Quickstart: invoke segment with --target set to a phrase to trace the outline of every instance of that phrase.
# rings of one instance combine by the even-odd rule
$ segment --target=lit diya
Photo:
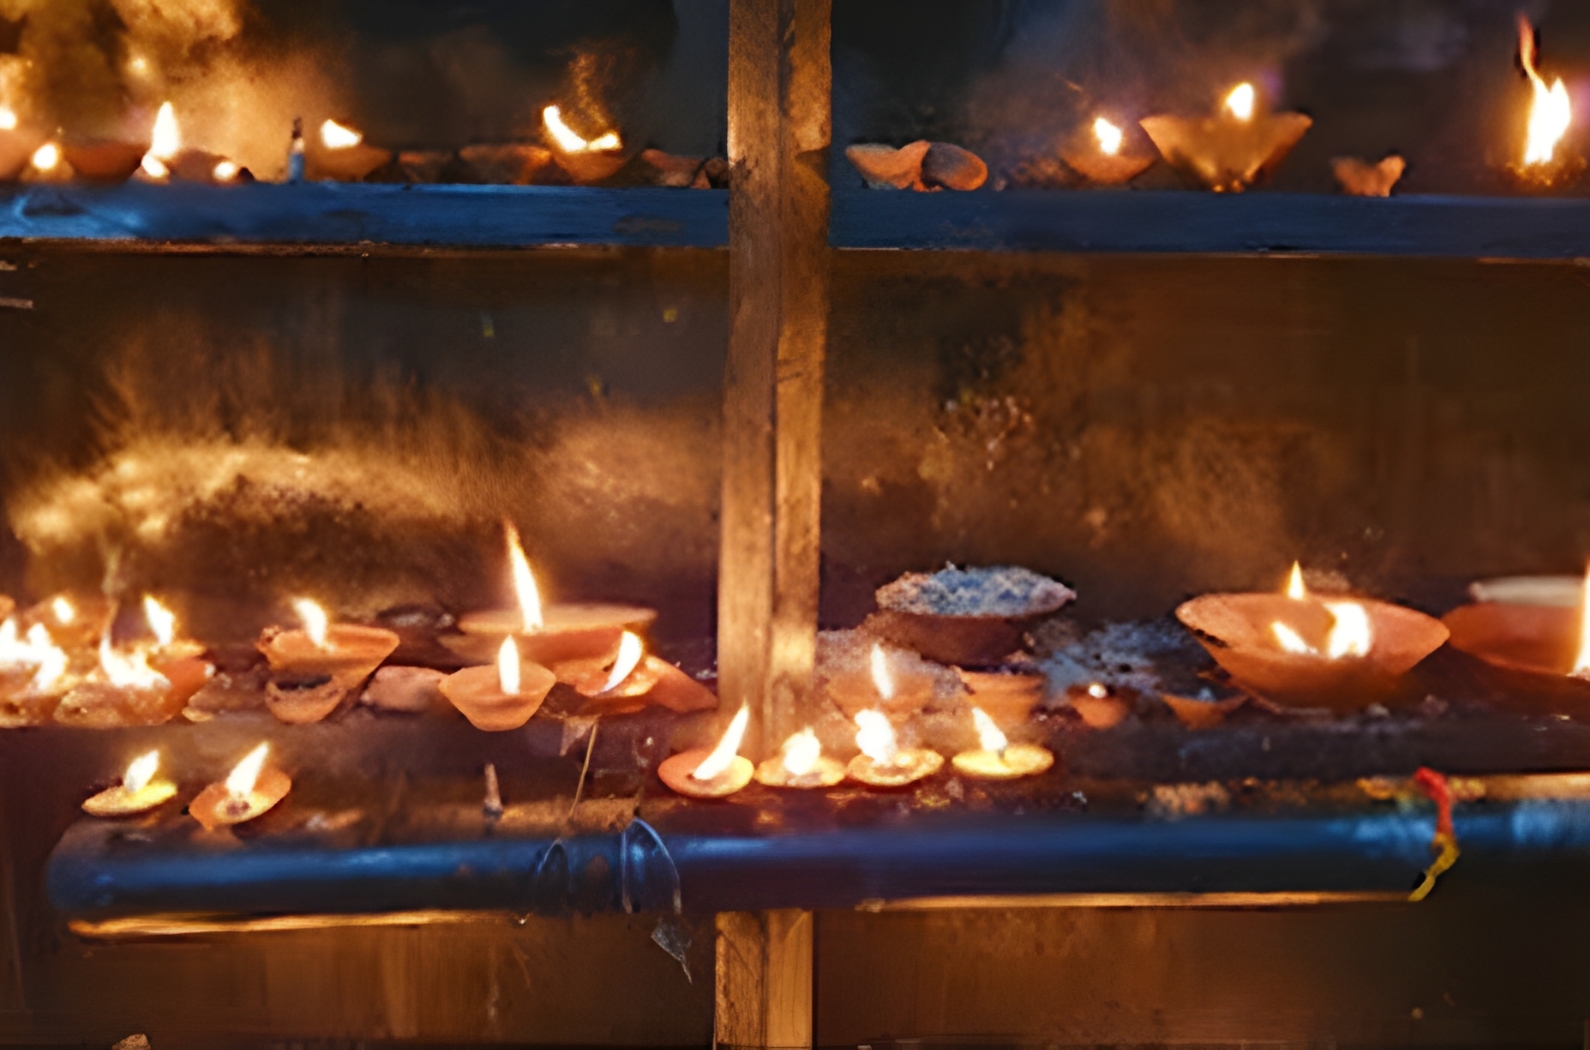
[[[1571,182],[1581,174],[1586,165],[1583,158],[1562,142],[1572,124],[1571,100],[1563,81],[1559,76],[1549,88],[1535,67],[1538,50],[1534,29],[1524,17],[1519,16],[1519,64],[1531,84],[1532,98],[1523,147],[1519,159],[1508,166],[1510,170],[1524,185],[1546,188]]]
[[[737,753],[749,722],[750,707],[742,707],[732,720],[716,746],[712,749],[698,748],[678,753],[663,761],[658,768],[659,778],[676,793],[697,799],[713,799],[726,797],[741,790],[750,783],[754,772],[752,762]]]
[[[172,681],[149,665],[147,652],[137,649],[122,651],[113,646],[108,631],[99,646],[99,666],[85,679],[67,692],[53,715],[58,723],[82,727],[105,728],[120,726],[161,724],[176,716],[186,704],[187,696],[173,703]]]
[[[708,689],[673,664],[646,652],[643,641],[634,632],[624,631],[612,655],[560,662],[551,668],[559,681],[570,685],[589,700],[588,709],[603,714],[633,713],[653,704],[681,713],[714,709],[718,698]]]
[[[1099,682],[1093,682],[1084,687],[1068,689],[1068,701],[1087,726],[1094,729],[1110,729],[1127,719],[1131,711],[1130,705],[1107,686]]]
[[[1159,158],[1150,150],[1128,147],[1124,129],[1100,114],[1091,124],[1074,135],[1060,150],[1061,159],[1091,185],[1108,186],[1124,184],[1143,172]]]
[[[1054,754],[1047,749],[1033,744],[1011,743],[991,718],[980,708],[974,706],[971,710],[979,742],[979,749],[957,753],[951,761],[957,771],[973,779],[992,780],[1008,780],[1044,773],[1054,765]]]
[[[57,645],[43,624],[34,622],[24,634],[20,632],[15,617],[7,617],[0,625],[0,728],[43,724],[51,719],[68,684],[67,671],[70,662],[67,653]]]
[[[487,731],[504,731],[520,728],[534,715],[557,680],[552,671],[536,663],[523,660],[513,638],[505,638],[501,644],[495,666],[480,666],[464,668],[442,679],[438,686],[443,695],[477,728]]]
[[[1318,599],[1307,592],[1300,567],[1295,563],[1284,593],[1207,594],[1180,605],[1175,614],[1235,681],[1276,703],[1351,711],[1374,701],[1384,702],[1396,689],[1397,679],[1447,641],[1448,628],[1435,618],[1398,605],[1366,599]]]
[[[754,777],[758,783],[771,787],[801,789],[825,789],[838,785],[845,777],[845,766],[837,760],[823,754],[820,742],[810,726],[788,737],[782,746],[780,755],[765,760],[756,767]]]
[[[886,788],[903,787],[932,775],[942,767],[943,759],[937,752],[925,749],[899,747],[893,724],[881,711],[867,710],[856,713],[854,720],[857,726],[856,743],[862,753],[852,759],[846,769],[850,778],[873,787]]]
[[[1277,166],[1313,123],[1311,118],[1301,113],[1259,112],[1256,88],[1246,81],[1232,88],[1215,114],[1195,119],[1163,114],[1145,118],[1139,123],[1169,164],[1188,177],[1217,192],[1241,192]]]
[[[360,181],[390,161],[392,157],[391,151],[370,146],[364,142],[363,134],[354,128],[328,118],[321,125],[317,133],[304,140],[305,169],[307,177],[314,180]]]
[[[304,626],[300,629],[266,628],[256,645],[269,662],[273,677],[267,685],[266,700],[271,713],[281,721],[292,724],[313,723],[326,717],[395,651],[401,639],[395,632],[381,628],[348,624],[330,624],[323,608],[312,600],[297,597],[292,603]]]
[[[189,812],[208,832],[220,827],[240,824],[261,816],[280,802],[292,788],[292,780],[277,768],[265,766],[269,745],[262,742],[238,763],[224,781],[210,784],[189,804]]]
[[[519,607],[472,612],[461,617],[458,625],[463,634],[444,637],[441,641],[452,651],[470,662],[485,663],[494,658],[504,637],[517,638],[522,658],[547,666],[595,658],[614,659],[624,631],[643,632],[656,618],[655,610],[634,606],[594,603],[544,603],[515,528],[510,521],[503,524],[513,588]]]
[[[176,794],[177,787],[167,779],[154,779],[159,766],[159,751],[152,750],[134,759],[128,766],[120,783],[96,794],[83,802],[81,808],[92,816],[101,817],[131,816],[148,811],[166,802]]]
[[[1499,589],[1516,600],[1483,601],[1458,607],[1442,618],[1451,633],[1451,646],[1499,667],[1542,675],[1590,680],[1590,598],[1590,568],[1578,589],[1577,601],[1570,605],[1561,603],[1561,588],[1554,577],[1541,578],[1539,586],[1530,587],[1515,579]],[[1534,600],[1520,602],[1517,596]]]
[[[879,643],[874,643],[871,648],[867,671],[844,672],[833,675],[827,683],[827,694],[847,717],[853,718],[863,710],[879,710],[898,721],[903,721],[923,708],[934,694],[934,679],[930,674],[902,669],[896,666]]]
[[[155,640],[155,647],[148,660],[150,667],[171,681],[170,699],[183,705],[214,675],[214,666],[201,658],[205,646],[190,640],[178,639],[176,615],[151,595],[144,595],[143,606],[146,621]]]
[[[558,105],[547,105],[543,111],[543,122],[555,162],[579,183],[597,182],[616,173],[626,162],[622,141],[617,132],[609,130],[587,140],[568,126]]]

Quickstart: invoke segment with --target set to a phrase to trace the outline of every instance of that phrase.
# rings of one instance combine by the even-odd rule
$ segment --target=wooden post
[[[805,911],[787,910],[756,913],[722,913],[717,919],[715,1047],[722,1048],[753,1048],[757,1050],[802,1050],[813,1046],[813,914]]]
[[[730,0],[728,147],[730,166],[730,332],[725,384],[718,646],[720,696],[727,711],[749,703],[754,716],[745,749],[752,758],[762,757],[802,723],[814,663],[818,593],[821,471],[820,436],[829,282],[827,152],[830,141],[830,0]]]

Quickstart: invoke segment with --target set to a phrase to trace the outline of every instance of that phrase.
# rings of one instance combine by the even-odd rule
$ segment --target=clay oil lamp
[[[120,817],[140,814],[160,806],[176,794],[177,788],[171,781],[155,777],[159,764],[159,751],[152,750],[133,760],[127,768],[121,782],[96,794],[83,802],[81,808],[90,815],[98,817]]]
[[[1019,671],[972,671],[956,667],[957,673],[971,697],[971,702],[985,710],[1001,725],[1019,725],[1027,721],[1047,696],[1048,678],[1042,673]]]
[[[172,682],[149,665],[147,652],[140,649],[121,650],[113,646],[108,630],[100,642],[98,668],[66,693],[55,712],[55,720],[63,724],[83,727],[106,728],[121,726],[162,724],[178,714],[186,704],[187,697],[172,703]]]
[[[765,760],[756,766],[754,777],[758,783],[771,787],[795,789],[826,789],[839,784],[845,777],[845,766],[837,760],[823,754],[820,742],[810,726],[788,737],[783,744],[779,755]]]
[[[1540,577],[1527,584],[1522,580],[1499,581],[1481,593],[1500,593],[1512,600],[1489,600],[1461,606],[1447,613],[1443,621],[1450,630],[1452,646],[1498,667],[1557,678],[1569,677],[1590,681],[1590,568],[1578,587],[1572,604],[1564,604],[1563,588],[1556,577]]]
[[[92,650],[109,629],[115,611],[113,604],[103,597],[59,594],[30,608],[23,616],[29,624],[42,624],[58,645],[69,651]]]
[[[1110,729],[1127,719],[1131,711],[1130,705],[1107,686],[1099,682],[1094,682],[1082,687],[1074,687],[1068,691],[1068,701],[1089,728],[1096,729]]]
[[[1185,602],[1175,613],[1217,662],[1239,684],[1278,704],[1352,710],[1389,699],[1397,690],[1398,679],[1446,641],[1449,629],[1436,619],[1398,605],[1366,599],[1320,600],[1307,592],[1300,567],[1295,563],[1284,593],[1210,594]]]
[[[943,766],[943,757],[934,751],[915,748],[900,748],[893,724],[881,711],[866,710],[856,713],[854,720],[858,728],[856,743],[861,753],[850,761],[846,771],[851,779],[875,788],[900,788],[935,774]]]
[[[66,652],[57,646],[43,623],[34,622],[23,635],[14,617],[8,617],[0,626],[0,727],[38,725],[50,721],[69,684],[67,673],[70,660]]]
[[[44,136],[26,122],[9,102],[5,94],[0,94],[0,182],[17,178],[28,165],[33,154],[43,143]],[[0,87],[4,79],[0,78]]]
[[[871,648],[867,671],[839,672],[830,678],[827,685],[827,694],[846,716],[853,719],[860,711],[879,710],[899,722],[906,720],[924,707],[934,694],[934,679],[930,674],[902,669],[896,666],[880,644],[874,643]]]
[[[1061,159],[1093,186],[1112,186],[1125,184],[1143,172],[1159,158],[1150,150],[1127,148],[1125,130],[1100,114],[1085,129],[1074,135],[1060,150]]]
[[[37,146],[31,154],[18,176],[21,181],[31,183],[62,183],[70,181],[74,174],[73,166],[66,160],[61,144],[53,141],[47,141]]]
[[[273,675],[266,691],[267,708],[281,721],[292,724],[316,723],[331,713],[347,696],[358,688],[396,649],[400,640],[395,632],[381,628],[348,624],[330,624],[323,608],[310,599],[297,598],[292,603],[304,626],[299,629],[266,628],[256,646],[266,657]]]
[[[543,122],[554,160],[578,183],[598,182],[615,174],[627,161],[621,139],[617,132],[610,130],[588,140],[568,126],[558,105],[547,105],[542,112]]]
[[[1391,154],[1373,163],[1354,157],[1338,157],[1331,161],[1332,171],[1343,192],[1350,196],[1388,197],[1406,169],[1405,160],[1400,155]]]
[[[215,666],[203,659],[204,645],[178,637],[176,615],[150,595],[144,595],[143,608],[146,620],[155,640],[155,647],[148,660],[149,666],[170,681],[169,701],[180,708],[213,676]]]
[[[612,658],[596,657],[559,663],[552,668],[559,681],[571,685],[590,700],[588,707],[598,713],[611,714],[631,713],[653,704],[681,713],[714,709],[718,700],[713,693],[673,664],[646,652],[642,640],[632,632],[624,631]]]
[[[844,150],[846,157],[860,174],[868,187],[874,189],[924,189],[921,176],[923,161],[931,145],[927,140],[917,140],[899,148],[877,143],[866,143],[851,145]]]
[[[636,606],[595,603],[544,603],[514,525],[505,521],[504,528],[512,585],[518,603],[517,608],[470,612],[461,617],[458,625],[463,634],[444,638],[442,643],[462,658],[479,664],[493,659],[504,637],[516,637],[523,659],[547,666],[594,658],[613,659],[625,631],[642,632],[655,620],[656,611]]]
[[[741,790],[751,782],[754,771],[751,761],[737,754],[749,722],[749,707],[742,707],[732,720],[716,746],[712,749],[698,748],[678,753],[663,761],[658,768],[659,778],[676,793],[696,799],[715,799],[727,797]]]
[[[442,679],[438,686],[443,695],[478,729],[495,732],[520,728],[535,714],[557,680],[552,671],[536,663],[523,661],[514,638],[503,639],[495,666],[466,667]]]
[[[1244,82],[1231,89],[1214,115],[1195,119],[1163,114],[1144,118],[1140,124],[1166,161],[1189,178],[1217,192],[1241,192],[1277,166],[1313,123],[1310,117],[1300,113],[1272,113],[1259,111],[1257,93],[1252,83]]]
[[[977,780],[1008,780],[1040,774],[1050,769],[1054,763],[1053,753],[1037,744],[1011,743],[991,718],[980,708],[974,706],[971,710],[979,742],[978,749],[957,753],[952,760],[953,767],[960,773]]]
[[[189,805],[189,813],[208,831],[253,820],[276,806],[291,791],[292,781],[285,773],[266,764],[269,748],[268,743],[261,743],[238,763],[224,781],[212,783],[203,789]]]
[[[1585,169],[1585,159],[1563,141],[1572,124],[1571,101],[1563,80],[1559,77],[1548,87],[1536,68],[1538,50],[1534,28],[1520,15],[1519,22],[1519,64],[1530,82],[1532,95],[1524,141],[1517,160],[1509,164],[1509,170],[1519,184],[1526,189],[1546,189],[1572,183]]]
[[[355,182],[365,178],[392,159],[391,151],[370,146],[364,142],[363,134],[351,127],[328,118],[320,126],[317,133],[308,137],[305,143],[305,155],[306,174],[309,179]]]
[[[998,666],[1022,646],[1025,633],[1041,619],[1052,615],[1077,596],[1060,582],[1019,567],[988,567],[960,569],[950,566],[934,574],[908,573],[875,591],[879,611],[866,619],[866,629],[895,645],[917,652],[929,660],[961,667]]]

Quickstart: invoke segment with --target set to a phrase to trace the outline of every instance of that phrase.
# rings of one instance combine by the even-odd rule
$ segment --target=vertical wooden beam
[[[714,1045],[719,1048],[753,1048],[757,1050],[802,1050],[813,1046],[813,914],[805,911],[788,910],[756,913],[722,913],[717,918],[717,989]]]
[[[830,141],[830,0],[730,0],[728,147],[730,166],[730,332],[725,384],[718,646],[720,694],[728,711],[749,703],[755,717],[745,751],[759,758],[799,726],[814,664],[818,592],[821,471],[820,436],[829,282],[827,152]]]

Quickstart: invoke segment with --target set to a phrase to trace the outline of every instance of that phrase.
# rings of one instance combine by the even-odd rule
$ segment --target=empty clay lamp
[[[1405,160],[1400,155],[1391,154],[1374,163],[1354,157],[1338,157],[1331,161],[1332,171],[1343,192],[1349,196],[1388,197],[1405,170]]]
[[[326,119],[316,133],[305,139],[305,166],[307,178],[317,180],[348,181],[360,181],[390,161],[392,157],[391,151],[367,145],[360,131],[331,119]]]
[[[656,619],[655,610],[634,606],[597,603],[544,603],[514,525],[503,523],[517,608],[470,612],[459,619],[461,634],[444,638],[442,643],[462,658],[483,664],[493,658],[504,637],[515,636],[524,659],[547,666],[594,658],[613,659],[625,631],[642,632]]]
[[[897,735],[891,722],[881,711],[869,710],[856,713],[854,720],[858,728],[856,743],[861,753],[850,761],[847,771],[850,778],[872,787],[883,788],[903,787],[932,775],[943,766],[943,758],[937,752],[925,749],[899,747]]]
[[[931,144],[927,140],[917,140],[899,148],[877,143],[865,143],[848,146],[845,151],[846,157],[860,174],[868,187],[874,189],[923,189],[922,176],[922,164]]]
[[[1074,135],[1060,150],[1061,159],[1089,183],[1098,186],[1111,186],[1125,184],[1150,167],[1159,158],[1153,151],[1128,147],[1123,129],[1102,115],[1096,117],[1091,124]]]
[[[1551,604],[1514,601],[1484,601],[1455,608],[1442,618],[1451,633],[1451,646],[1501,668],[1556,677],[1567,676],[1590,680],[1590,618],[1585,614],[1590,607],[1590,569],[1574,606],[1557,603],[1555,578],[1541,578],[1554,583],[1534,589],[1528,596],[1551,599]],[[1526,590],[1515,583],[1510,591]]]
[[[1145,118],[1139,123],[1167,162],[1188,177],[1217,192],[1241,192],[1277,166],[1313,123],[1305,114],[1260,112],[1257,107],[1257,94],[1252,84],[1244,82],[1232,89],[1215,115],[1195,119],[1163,114]]]
[[[543,122],[554,159],[576,182],[587,183],[600,181],[616,173],[627,161],[620,136],[615,131],[608,131],[588,140],[576,133],[565,121],[558,105],[547,105],[543,111]]]
[[[55,712],[55,720],[63,724],[83,727],[106,728],[120,726],[161,724],[176,716],[186,704],[186,697],[174,703],[172,682],[149,665],[147,653],[137,650],[123,652],[114,647],[107,632],[99,647],[99,666],[94,673],[66,693]]]
[[[1084,687],[1074,687],[1068,691],[1068,698],[1071,705],[1088,727],[1094,729],[1109,729],[1119,724],[1131,714],[1131,706],[1107,686],[1099,682],[1093,682]]]
[[[846,716],[852,718],[863,710],[879,710],[897,721],[903,721],[923,708],[934,694],[934,679],[928,674],[903,670],[895,666],[880,644],[874,643],[871,649],[868,671],[844,672],[832,676],[827,685],[827,694]]]
[[[754,780],[768,787],[799,789],[825,789],[837,785],[845,778],[845,767],[839,761],[823,754],[821,744],[811,727],[807,727],[785,739],[779,755],[765,760],[758,764],[754,772]]]
[[[265,655],[274,676],[267,686],[266,704],[274,716],[289,724],[305,724],[323,720],[395,651],[401,639],[395,632],[381,628],[348,624],[330,624],[323,608],[310,599],[293,599],[293,605],[304,625],[301,629],[266,628],[256,646]]]
[[[950,566],[934,574],[908,573],[874,592],[880,610],[866,620],[866,629],[897,646],[917,652],[929,660],[962,667],[998,666],[1022,646],[1026,631],[1076,598],[1075,592],[1059,582],[1021,567],[985,567],[960,569]]]
[[[1395,604],[1364,599],[1322,600],[1307,593],[1299,566],[1295,564],[1284,593],[1210,594],[1191,600],[1177,608],[1177,617],[1236,682],[1277,703],[1351,711],[1396,691],[1397,679],[1446,642],[1449,629],[1435,618]]]
[[[292,780],[277,768],[265,766],[270,745],[261,743],[240,761],[224,781],[210,784],[189,804],[189,812],[208,832],[220,827],[240,824],[257,818],[276,806],[291,790]]]
[[[503,639],[495,666],[467,667],[442,679],[438,686],[443,695],[477,728],[487,731],[504,731],[520,728],[535,714],[556,682],[553,672],[539,664],[523,661],[513,638]]]
[[[1048,681],[1044,674],[1033,672],[972,671],[956,667],[957,673],[971,697],[971,702],[987,711],[999,725],[1013,726],[1023,724],[1046,696]]]
[[[1550,188],[1572,182],[1584,171],[1586,161],[1563,141],[1572,123],[1571,101],[1564,83],[1559,76],[1549,88],[1535,66],[1538,52],[1534,29],[1521,15],[1519,21],[1519,64],[1530,82],[1532,95],[1523,148],[1518,160],[1509,165],[1509,170],[1520,183],[1529,188]]]
[[[979,740],[979,748],[954,755],[952,762],[957,771],[973,779],[988,780],[1008,780],[1044,773],[1054,765],[1054,754],[1047,749],[1033,744],[1011,743],[990,717],[980,708],[973,706],[972,714]]]
[[[177,787],[170,780],[154,778],[159,766],[159,751],[153,750],[136,758],[129,764],[121,782],[96,794],[83,802],[81,808],[90,815],[98,817],[115,817],[135,815],[153,809],[176,795]]]
[[[749,722],[750,710],[743,706],[733,719],[715,747],[691,749],[671,756],[658,766],[658,776],[675,793],[699,799],[724,798],[741,790],[750,783],[754,772],[752,763],[737,753]]]

